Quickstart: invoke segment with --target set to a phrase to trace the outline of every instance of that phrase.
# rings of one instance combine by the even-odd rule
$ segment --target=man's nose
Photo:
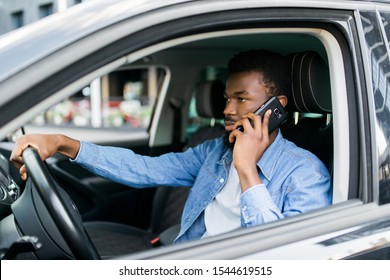
[[[225,108],[223,112],[225,116],[228,115],[235,115],[236,113],[236,107],[233,101],[230,101],[226,103]]]

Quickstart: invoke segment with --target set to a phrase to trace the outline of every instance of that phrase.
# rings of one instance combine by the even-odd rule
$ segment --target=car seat
[[[280,126],[283,137],[293,142],[298,146],[310,151],[318,157],[325,165],[328,169],[329,173],[333,174],[333,140],[332,109],[329,70],[327,65],[319,54],[312,51],[290,54],[286,57],[290,61],[291,73],[291,93],[288,97],[288,102],[286,109],[289,113],[289,120]],[[315,118],[311,114],[315,113]]]
[[[171,244],[179,232],[181,216],[188,194],[190,188],[180,187],[158,187],[153,198],[151,216],[149,228],[145,230],[127,225],[117,223],[102,221],[90,221],[83,223],[86,229],[97,250],[102,258],[120,255],[152,248],[161,244],[166,245]],[[202,82],[196,89],[196,109],[199,116],[206,118],[214,118],[218,119],[223,118],[223,111],[225,102],[223,94],[225,86],[220,80]],[[222,136],[225,130],[223,125],[216,124],[212,126],[205,126],[201,127],[193,134],[184,148],[185,149],[196,146],[206,140]]]

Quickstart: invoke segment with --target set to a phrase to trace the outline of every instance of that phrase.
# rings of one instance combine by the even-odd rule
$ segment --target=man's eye
[[[226,98],[225,96],[225,101],[226,103],[230,102],[230,98]]]
[[[247,100],[244,98],[238,98],[238,101],[241,102],[245,102]]]

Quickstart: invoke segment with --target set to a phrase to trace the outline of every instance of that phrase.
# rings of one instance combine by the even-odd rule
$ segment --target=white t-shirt
[[[212,202],[206,207],[204,215],[206,230],[202,238],[213,236],[227,232],[240,228],[241,224],[240,205],[241,188],[237,171],[231,163],[228,180],[224,188],[220,191]]]

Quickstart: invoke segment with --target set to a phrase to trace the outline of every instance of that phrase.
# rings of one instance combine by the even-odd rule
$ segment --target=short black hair
[[[290,73],[287,61],[282,55],[270,51],[258,49],[260,50],[251,50],[238,53],[231,58],[228,63],[228,75],[241,72],[258,72],[263,74],[263,80],[258,82],[262,82],[268,87],[270,95],[284,95],[288,96],[291,90],[290,79]]]

